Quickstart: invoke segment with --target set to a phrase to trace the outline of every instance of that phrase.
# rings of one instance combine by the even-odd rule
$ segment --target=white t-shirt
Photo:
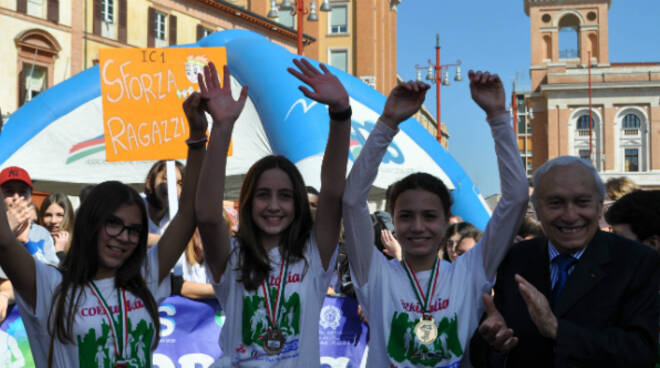
[[[85,287],[74,321],[73,334],[74,343],[63,344],[59,339],[55,339],[53,350],[53,367],[113,367],[115,357],[113,336],[110,331],[109,322],[98,299]],[[55,289],[60,284],[62,277],[60,271],[53,267],[35,261],[37,297],[34,311],[18,294],[16,299],[28,336],[36,367],[47,367],[51,337],[48,332],[47,323]],[[128,332],[126,356],[133,367],[151,367],[151,346],[156,343],[154,324],[142,301],[131,293],[126,292]],[[119,314],[117,290],[114,286],[114,277],[95,281],[97,287],[109,306],[116,321]],[[144,276],[150,293],[155,293],[158,289],[158,258],[157,245],[148,250],[147,260],[149,274]],[[160,289],[166,293],[154,296],[158,303],[169,295],[169,287],[163,284],[170,284],[167,277]]]
[[[486,278],[483,265],[480,243],[472,249],[458,258],[453,264],[440,259],[436,288],[428,294],[434,295],[428,306],[438,328],[438,337],[432,345],[423,345],[416,339],[413,331],[415,326],[422,316],[422,310],[410,281],[400,261],[394,259],[389,261],[381,252],[374,252],[369,273],[369,281],[362,287],[355,289],[360,303],[369,323],[369,344],[368,367],[449,367],[458,366],[465,355],[466,345],[479,323],[480,316],[484,312],[481,294],[490,292],[492,286]],[[426,293],[431,270],[418,272],[416,276],[424,293]]]
[[[199,283],[212,283],[206,272],[205,262],[192,264],[191,265],[186,258],[182,264],[183,278],[186,282],[187,281]],[[185,258],[185,252],[184,255]]]
[[[243,283],[238,281],[240,274],[237,268],[239,258],[236,239],[232,239],[232,252],[225,271],[218,284],[214,284],[215,293],[227,316],[219,341],[223,354],[211,367],[219,367],[235,366],[252,367],[320,367],[320,357],[318,328],[320,311],[335,267],[330,266],[324,271],[312,230],[310,238],[305,245],[304,257],[307,262],[307,266],[302,260],[288,266],[287,278],[278,323],[286,338],[284,350],[276,355],[267,355],[262,346],[262,337],[268,330],[267,311],[261,286],[255,291],[245,291]],[[269,286],[274,296],[279,279],[281,260],[278,248],[274,248],[268,254],[271,260],[272,270],[269,276]],[[336,258],[336,250],[329,264],[334,265]]]

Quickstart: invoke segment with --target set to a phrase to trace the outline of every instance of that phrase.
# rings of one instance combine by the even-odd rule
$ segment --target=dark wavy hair
[[[304,258],[304,248],[313,225],[304,181],[301,174],[292,162],[283,156],[277,155],[271,155],[263,158],[252,165],[245,177],[241,188],[239,200],[239,225],[236,237],[239,243],[239,262],[240,280],[247,290],[255,290],[268,276],[272,269],[268,255],[260,241],[262,231],[255,223],[252,216],[252,203],[259,178],[267,170],[277,168],[285,172],[291,181],[293,186],[294,211],[293,221],[281,234],[280,252],[282,258],[294,263]],[[305,259],[305,268],[307,264]]]
[[[443,211],[447,220],[450,218],[450,209],[452,202],[449,191],[443,182],[438,178],[430,174],[421,172],[417,172],[409,175],[391,185],[388,189],[389,194],[387,200],[388,206],[387,211],[394,216],[396,201],[399,195],[407,190],[422,189],[437,195],[441,201],[443,206]]]
[[[122,205],[135,205],[139,208],[142,222],[138,244],[131,255],[120,267],[115,274],[115,285],[132,293],[141,300],[153,321],[156,334],[154,341],[159,342],[159,321],[158,306],[153,296],[149,291],[141,272],[146,265],[148,225],[145,206],[139,194],[132,188],[117,181],[107,181],[94,187],[87,198],[80,206],[74,226],[70,250],[60,266],[63,280],[54,292],[49,317],[49,334],[63,342],[75,343],[73,336],[73,322],[82,296],[89,281],[93,279],[98,269],[98,235],[106,221]],[[148,269],[144,274],[149,274]]]

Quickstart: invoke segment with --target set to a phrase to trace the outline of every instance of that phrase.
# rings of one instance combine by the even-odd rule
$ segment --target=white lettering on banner
[[[107,124],[109,135],[114,153],[117,154],[119,148],[125,151],[156,144],[161,144],[169,142],[186,134],[186,120],[182,117],[175,117],[159,121],[153,121],[150,126],[148,122],[140,122],[137,126],[137,132],[133,123],[129,122],[127,123],[119,116],[108,118]]]
[[[176,314],[176,310],[173,305],[168,304],[162,305],[157,309],[162,313],[164,313],[169,317],[159,317],[161,327],[160,336],[161,338],[166,337],[170,335],[174,332],[175,328],[175,322],[173,318],[170,318]]]
[[[151,74],[145,73],[138,76],[131,75],[126,69],[132,62],[128,61],[120,65],[118,69],[120,77],[110,80],[108,77],[108,70],[114,63],[114,59],[110,59],[103,65],[101,73],[104,83],[108,85],[113,85],[118,84],[120,89],[119,95],[115,98],[107,95],[108,102],[116,103],[125,98],[138,101],[142,99],[149,103],[153,100],[162,100],[172,91],[178,90],[174,73],[171,69],[167,69],[167,79],[165,89],[163,87],[163,72],[158,72]]]
[[[284,120],[288,120],[289,117],[294,108],[298,105],[302,105],[303,109],[303,113],[306,114],[316,103],[316,101],[313,101],[308,105],[305,99],[301,98],[302,99],[297,100],[291,107],[285,116]]]
[[[335,358],[326,356],[322,356],[320,360],[321,365],[327,365],[331,368],[348,368],[350,361],[347,357],[343,357]]]
[[[179,358],[178,363],[180,368],[195,368],[199,366],[203,367],[207,367],[211,365],[215,360],[213,357],[206,354],[200,353],[192,353],[190,354],[186,354],[180,357]],[[175,364],[170,358],[165,355],[158,353],[153,353],[152,364],[154,368],[178,368]]]

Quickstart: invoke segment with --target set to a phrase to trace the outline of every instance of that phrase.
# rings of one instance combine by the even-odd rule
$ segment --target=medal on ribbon
[[[405,259],[402,261],[402,265],[410,281],[418,301],[422,308],[422,316],[413,329],[415,336],[422,344],[427,345],[433,343],[436,339],[438,335],[438,329],[434,319],[430,313],[429,308],[429,302],[432,301],[435,291],[438,275],[438,259],[436,258],[433,265],[426,289],[426,293],[424,293],[418,280],[415,274],[407,263]]]
[[[278,328],[278,319],[280,315],[281,303],[284,295],[288,266],[288,259],[281,263],[280,269],[279,282],[277,286],[277,290],[274,301],[270,294],[270,289],[267,282],[268,280],[263,281],[261,285],[264,295],[267,312],[267,317],[269,325],[268,330],[262,340],[262,346],[265,352],[270,355],[278,355],[284,348],[286,338],[282,330]]]
[[[113,345],[115,357],[113,367],[125,367],[128,363],[125,356],[127,350],[125,345],[128,340],[128,328],[126,308],[126,297],[125,290],[121,289],[117,289],[117,299],[119,312],[118,319],[116,323],[111,310],[100,291],[93,281],[90,281],[91,286],[87,285],[91,292],[97,299],[103,310],[105,316],[108,320],[110,328],[111,337],[113,340]]]

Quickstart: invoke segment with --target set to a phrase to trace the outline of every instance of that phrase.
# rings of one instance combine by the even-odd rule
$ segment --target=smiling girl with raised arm
[[[185,101],[184,107],[190,130],[188,161],[179,210],[157,245],[147,250],[148,223],[146,210],[142,199],[134,189],[117,181],[109,181],[96,185],[79,208],[72,234],[70,250],[58,269],[35,260],[17,239],[8,225],[4,204],[0,204],[0,264],[15,287],[20,314],[24,322],[36,366],[65,368],[86,366],[119,367],[151,367],[151,353],[158,344],[159,326],[158,303],[169,295],[169,272],[182,253],[194,230],[194,200],[198,177],[205,150],[207,122],[200,105],[201,97],[196,92]]]
[[[476,246],[451,264],[438,258],[438,250],[448,225],[451,202],[449,191],[439,178],[423,173],[412,174],[393,184],[389,199],[393,209],[393,222],[397,238],[402,248],[402,260],[387,260],[380,252],[374,251],[374,234],[367,204],[367,195],[377,173],[378,165],[398,129],[398,125],[420,109],[429,86],[421,82],[408,82],[395,87],[388,98],[383,113],[356,161],[347,180],[343,210],[347,249],[357,296],[369,322],[370,334],[367,367],[458,367],[464,359],[465,349],[483,311],[482,293],[489,292],[497,268],[512,242],[527,204],[527,182],[505,105],[504,90],[497,75],[469,71],[472,99],[485,110],[495,143],[502,193],[502,197],[489,222],[482,238]]]
[[[235,237],[231,238],[221,216],[227,156],[233,126],[244,106],[247,91],[245,86],[237,102],[230,95],[228,69],[224,70],[224,82],[220,88],[214,67],[206,69],[206,87],[202,89],[213,124],[208,154],[203,165],[196,208],[207,264],[213,279],[215,293],[227,316],[219,339],[223,355],[212,366],[289,367],[320,367],[318,328],[319,314],[333,273],[340,227],[341,200],[344,188],[350,129],[350,108],[348,95],[337,78],[321,65],[321,71],[303,59],[293,61],[299,70],[289,68],[289,72],[312,88],[299,87],[305,96],[328,106],[330,114],[329,134],[321,169],[321,186],[315,223],[311,218],[304,181],[294,164],[283,156],[268,156],[256,162],[247,173],[240,191],[239,206],[239,227]]]

